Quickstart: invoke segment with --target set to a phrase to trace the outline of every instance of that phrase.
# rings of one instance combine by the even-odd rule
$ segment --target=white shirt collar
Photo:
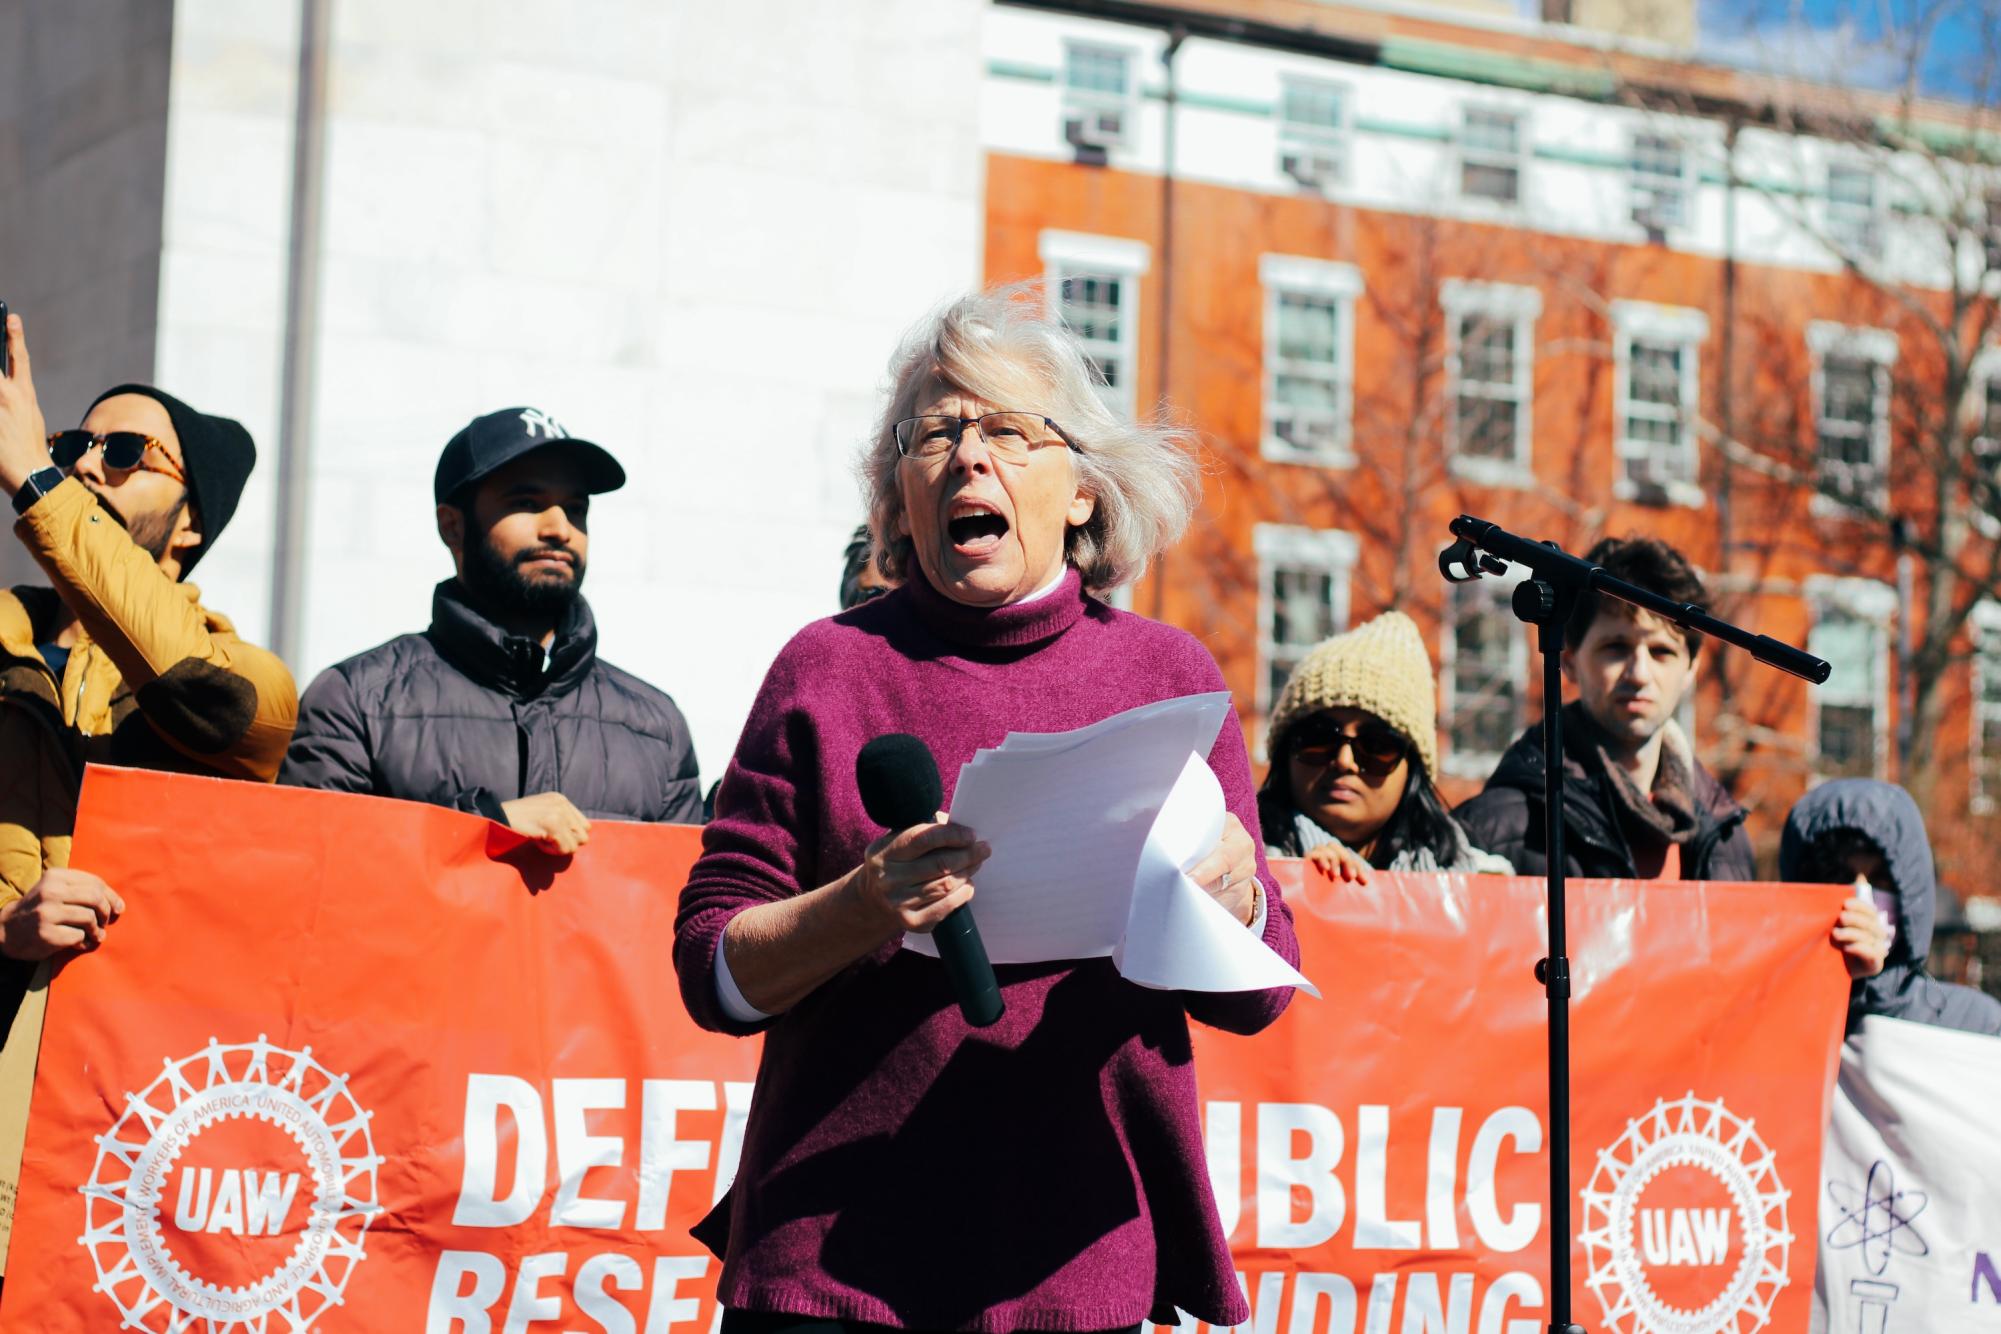
[[[1021,605],[1041,600],[1056,591],[1063,583],[1069,568],[1066,561],[1059,569],[1055,577],[1035,592],[1017,601],[1014,605]]]

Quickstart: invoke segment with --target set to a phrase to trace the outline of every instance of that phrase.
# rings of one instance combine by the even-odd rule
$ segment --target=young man
[[[16,914],[46,868],[65,866],[82,765],[94,761],[263,781],[275,779],[298,705],[292,675],[274,654],[241,640],[226,617],[202,607],[198,588],[184,580],[231,518],[256,457],[252,440],[236,421],[203,414],[149,385],[122,385],[98,397],[78,430],[45,435],[19,316],[8,322],[14,375],[0,380],[0,489],[12,500],[16,532],[52,585],[0,591],[0,928],[13,940]]]
[[[534,409],[510,408],[479,417],[450,440],[433,478],[437,525],[456,572],[435,589],[432,624],[424,633],[404,635],[324,671],[305,692],[296,734],[279,780],[284,783],[426,801],[501,820],[555,852],[570,853],[587,840],[590,816],[694,824],[702,815],[696,758],[684,719],[669,696],[596,656],[596,625],[580,590],[587,567],[589,496],[622,487],[625,473],[609,453]]]
[[[1673,716],[1695,680],[1702,636],[1616,599],[1586,594],[1566,626],[1561,666],[1579,696],[1564,711],[1563,806],[1566,873],[1584,877],[1744,881],[1756,878],[1752,849],[1743,824],[1746,813],[1699,762]],[[1548,862],[1545,835],[1543,734],[1538,721],[1509,748],[1481,793],[1455,811],[1473,844],[1506,858],[1522,874],[1546,874]],[[1681,603],[1704,603],[1708,595],[1682,554],[1655,538],[1606,539],[1593,546],[1585,558],[1623,580]]]

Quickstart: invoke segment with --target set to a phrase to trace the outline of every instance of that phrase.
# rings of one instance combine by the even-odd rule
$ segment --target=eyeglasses
[[[1017,412],[994,412],[975,418],[930,414],[906,418],[895,423],[894,432],[900,455],[928,462],[946,456],[957,447],[967,426],[976,425],[989,450],[1000,459],[1016,463],[1026,461],[1034,449],[1059,443],[1075,450],[1077,445],[1049,418],[1035,414]],[[1044,431],[1054,432],[1056,439],[1047,438]]]
[[[127,472],[141,468],[163,474],[185,483],[186,475],[159,440],[139,432],[119,431],[96,434],[79,428],[51,433],[46,441],[55,464],[66,472],[73,470],[93,448],[102,447],[104,468],[114,472]],[[148,453],[156,453],[162,466],[147,464]]]
[[[1367,777],[1380,778],[1388,775],[1408,754],[1410,747],[1406,737],[1384,723],[1365,723],[1348,733],[1330,727],[1302,735],[1292,747],[1292,757],[1307,766],[1318,769],[1334,763],[1343,747],[1351,748],[1356,768]]]

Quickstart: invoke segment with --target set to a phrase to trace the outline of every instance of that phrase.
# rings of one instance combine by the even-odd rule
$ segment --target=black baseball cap
[[[561,448],[580,467],[587,492],[595,494],[618,490],[627,480],[620,464],[601,446],[574,436],[560,422],[538,408],[516,407],[496,411],[476,418],[452,437],[440,456],[434,479],[434,499],[442,505],[467,487],[514,460],[539,449]]]

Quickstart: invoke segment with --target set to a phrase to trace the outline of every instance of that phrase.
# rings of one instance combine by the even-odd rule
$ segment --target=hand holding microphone
[[[919,738],[899,733],[879,737],[865,745],[856,761],[857,783],[869,817],[892,832],[870,846],[855,883],[862,900],[896,917],[904,930],[930,932],[966,1021],[982,1028],[999,1020],[1005,1006],[968,904],[973,892],[970,878],[991,852],[967,828],[938,821],[942,788],[934,758]]]

